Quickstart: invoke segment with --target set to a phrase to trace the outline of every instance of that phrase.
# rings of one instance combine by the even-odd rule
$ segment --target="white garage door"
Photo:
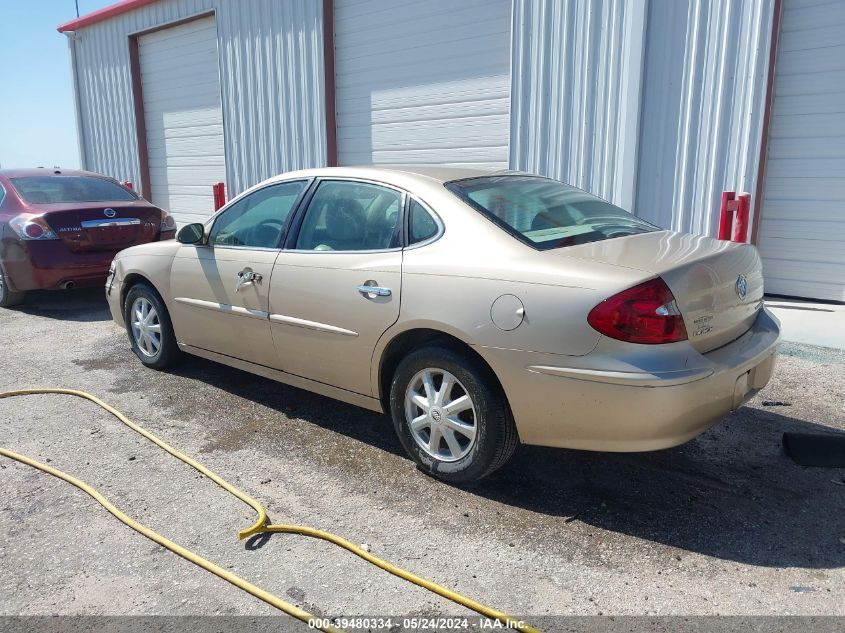
[[[804,0],[784,0],[777,65],[766,180],[759,241],[768,293],[845,302],[845,2],[815,3]]]
[[[510,80],[510,36],[511,0],[335,0],[334,11],[338,151],[340,164],[446,164],[505,168],[508,163]]]
[[[212,184],[225,181],[224,146],[215,18],[208,17],[144,35],[139,38],[139,53],[151,186],[151,202],[173,213],[179,225],[207,219],[213,212]]]

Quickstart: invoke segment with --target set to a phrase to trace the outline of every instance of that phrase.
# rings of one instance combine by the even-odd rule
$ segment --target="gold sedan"
[[[455,169],[326,168],[288,173],[264,182],[238,196],[205,223],[183,226],[176,241],[151,243],[121,251],[113,262],[106,290],[114,320],[125,327],[134,353],[148,368],[165,368],[187,352],[392,416],[401,444],[424,471],[455,484],[482,478],[506,462],[520,443],[605,451],[645,451],[678,445],[700,434],[763,387],[772,375],[780,326],[764,306],[761,261],[754,247],[662,230],[594,196],[558,181],[526,174]]]

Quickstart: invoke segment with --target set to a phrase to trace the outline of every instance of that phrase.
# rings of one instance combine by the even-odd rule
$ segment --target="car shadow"
[[[692,552],[751,565],[827,569],[845,566],[845,488],[845,469],[801,468],[784,455],[780,443],[783,432],[830,432],[830,428],[784,415],[771,409],[744,407],[707,433],[683,446],[656,452],[620,454],[522,446],[507,465],[483,481],[463,489],[462,493],[506,505],[515,511],[495,520],[519,522],[526,516],[517,509],[559,520],[560,527],[573,521]],[[191,356],[170,373],[202,382],[238,397],[251,401],[387,452],[406,457],[387,417]],[[422,484],[411,482],[409,486],[444,486],[427,478]],[[262,443],[273,440],[263,428]],[[280,427],[270,427],[270,433],[285,433]]]
[[[83,322],[98,322],[111,320],[111,316],[105,295],[103,286],[99,285],[94,287],[68,290],[40,290],[27,292],[23,303],[6,309],[16,312],[64,321]]]
[[[845,469],[804,468],[791,461],[784,453],[780,442],[784,432],[831,432],[830,428],[764,410],[744,406],[706,434],[679,447],[655,452],[620,454],[524,447],[507,466],[478,484],[474,494],[539,513],[565,517],[607,530],[722,559],[767,567],[840,568],[845,562],[845,486]]]

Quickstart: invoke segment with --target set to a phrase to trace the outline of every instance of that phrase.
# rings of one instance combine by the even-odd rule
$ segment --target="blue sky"
[[[0,21],[0,78],[3,94],[0,100],[0,163],[1,167],[56,166],[68,168],[78,167],[79,163],[69,55],[66,37],[55,30],[58,25],[76,17],[75,0],[4,1],[3,17]],[[79,0],[80,13],[84,14],[110,4],[109,0]]]

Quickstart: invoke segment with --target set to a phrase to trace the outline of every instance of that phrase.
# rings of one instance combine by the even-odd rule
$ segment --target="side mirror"
[[[200,223],[193,223],[185,226],[180,229],[177,235],[177,240],[183,244],[198,244],[203,240],[204,234],[204,225]]]

